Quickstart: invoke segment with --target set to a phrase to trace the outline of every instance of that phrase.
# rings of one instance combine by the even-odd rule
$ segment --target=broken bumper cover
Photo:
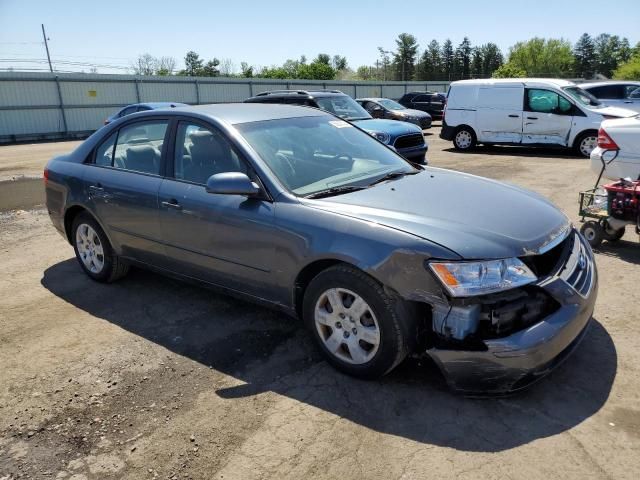
[[[525,329],[508,336],[484,341],[486,349],[470,350],[461,350],[441,348],[432,348],[426,351],[439,366],[451,388],[464,393],[509,393],[525,388],[543,377],[565,360],[585,336],[593,312],[598,290],[597,272],[589,250],[588,256],[590,278],[588,287],[578,291],[567,281],[575,278],[568,274],[564,277],[558,276],[545,282],[543,288],[560,303],[561,307],[549,316]]]

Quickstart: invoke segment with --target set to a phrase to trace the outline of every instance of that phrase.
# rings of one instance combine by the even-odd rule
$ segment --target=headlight
[[[369,132],[372,136],[381,142],[385,144],[388,144],[390,140],[390,135],[386,133],[382,132]]]
[[[498,260],[471,262],[430,262],[429,266],[451,295],[457,297],[487,294],[510,289],[534,282],[537,278],[523,262],[516,258]]]

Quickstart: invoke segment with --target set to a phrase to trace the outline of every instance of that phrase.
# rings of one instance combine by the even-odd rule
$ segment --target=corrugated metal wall
[[[171,101],[194,104],[238,102],[264,91],[279,89],[333,89],[340,90],[354,98],[379,96],[397,99],[407,91],[418,90],[446,91],[449,82],[386,82],[304,81],[261,79],[241,79],[198,77],[143,77],[128,75],[70,74],[2,72],[0,76],[0,142],[9,142],[23,139],[60,138],[86,134],[100,127],[105,118],[124,105],[133,103],[157,101]]]

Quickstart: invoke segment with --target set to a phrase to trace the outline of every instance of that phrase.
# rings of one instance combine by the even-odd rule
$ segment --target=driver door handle
[[[511,117],[509,118],[519,118],[519,115],[511,114],[507,116]]]
[[[180,205],[176,199],[171,199],[168,201],[164,201],[160,203],[165,207],[170,208],[177,210],[182,210],[182,206]]]
[[[527,119],[532,120],[538,120],[538,117],[534,117],[528,116]]]

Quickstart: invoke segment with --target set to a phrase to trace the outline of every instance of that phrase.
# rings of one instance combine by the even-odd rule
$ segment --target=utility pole
[[[47,39],[45,31],[44,24],[41,24],[43,37],[46,50],[47,57],[50,70],[53,74],[53,70],[48,47]]]

